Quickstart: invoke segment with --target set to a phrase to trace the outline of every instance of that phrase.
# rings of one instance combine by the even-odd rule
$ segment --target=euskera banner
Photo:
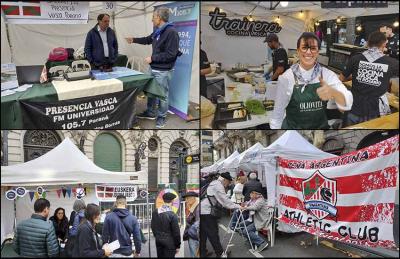
[[[125,196],[127,201],[130,202],[135,201],[137,197],[137,190],[138,190],[137,186],[133,185],[96,185],[95,187],[97,199],[102,202],[115,202],[117,196],[119,195],[123,195]]]
[[[395,197],[397,179],[399,175],[399,135],[366,148],[337,157],[321,160],[289,160],[279,157],[278,194],[278,206],[279,220],[309,233],[342,242],[371,247],[379,247],[390,248],[395,247],[393,232]]]

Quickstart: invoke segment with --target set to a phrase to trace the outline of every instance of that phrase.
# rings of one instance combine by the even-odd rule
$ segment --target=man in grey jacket
[[[31,218],[23,221],[18,224],[16,229],[14,241],[14,249],[19,256],[30,257],[54,257],[59,255],[59,247],[53,224],[47,221],[47,218],[49,214],[50,203],[47,199],[39,198],[34,204],[34,214],[32,214]]]
[[[250,201],[248,201],[243,209],[250,211],[250,216],[248,220],[246,220],[246,225],[250,240],[257,248],[257,251],[260,252],[268,247],[269,243],[256,233],[265,227],[266,227],[269,221],[268,217],[268,213],[269,207],[267,206],[267,202],[264,198],[262,194],[262,189],[258,188],[253,190],[250,194]],[[248,236],[244,229],[242,232],[243,236]]]
[[[229,199],[226,194],[225,189],[232,182],[232,178],[228,172],[224,172],[220,176],[216,176],[210,183],[207,188],[206,197],[202,199],[200,204],[201,208],[200,225],[200,257],[206,257],[206,249],[207,239],[209,239],[213,247],[216,257],[221,257],[223,250],[221,243],[219,239],[218,228],[218,217],[211,215],[211,207],[210,200],[213,200],[212,203],[217,202],[223,207],[229,209],[240,209],[240,205],[236,204]]]

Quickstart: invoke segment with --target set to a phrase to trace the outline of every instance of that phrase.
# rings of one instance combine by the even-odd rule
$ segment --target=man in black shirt
[[[177,215],[173,211],[172,206],[172,202],[176,197],[176,195],[172,193],[165,193],[162,197],[164,203],[160,207],[155,209],[152,214],[151,227],[154,236],[156,241],[157,257],[162,258],[174,258],[179,251],[181,243],[180,230]]]
[[[380,97],[388,91],[390,86],[390,78],[398,76],[399,72],[399,65],[398,61],[388,56],[383,53],[386,43],[386,36],[382,33],[377,31],[372,33],[371,33],[368,39],[368,50],[353,56],[349,60],[345,70],[340,76],[340,81],[346,81],[352,79],[352,86],[351,90],[354,99],[352,107],[348,114],[345,122],[346,126],[352,125],[376,118],[380,116],[379,105]]]
[[[207,94],[207,83],[205,75],[211,73],[211,69],[206,52],[204,50],[200,49],[200,94],[205,97],[207,97],[206,92]]]
[[[277,35],[273,33],[271,33],[267,35],[265,40],[264,40],[273,51],[272,55],[273,61],[273,75],[271,76],[271,80],[276,81],[278,80],[279,75],[283,74],[289,67],[288,62],[288,58],[286,50],[283,48],[279,41],[279,39]]]
[[[389,55],[390,57],[398,59],[399,57],[399,40],[398,35],[394,34],[392,25],[388,24],[385,24],[380,26],[380,32],[384,33],[386,35],[387,39],[386,49],[384,53]]]

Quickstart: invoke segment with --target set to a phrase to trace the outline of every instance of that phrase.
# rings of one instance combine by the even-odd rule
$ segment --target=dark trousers
[[[214,251],[217,257],[221,256],[223,252],[223,250],[219,237],[218,229],[219,230],[217,218],[211,215],[201,215],[200,218],[200,256],[202,257],[206,257],[206,251],[207,239],[209,239],[211,244],[212,244]]]
[[[160,241],[156,239],[156,243],[157,255],[158,258],[175,258],[176,249],[172,249],[170,245],[165,243],[168,242],[172,242],[169,240],[170,241],[161,240],[161,243]]]

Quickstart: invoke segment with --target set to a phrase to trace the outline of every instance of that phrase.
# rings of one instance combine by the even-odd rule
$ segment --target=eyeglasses
[[[318,53],[319,50],[318,47],[311,46],[311,47],[304,46],[300,46],[300,48],[299,48],[301,52],[306,53],[309,48],[310,50],[310,52],[313,53]]]

